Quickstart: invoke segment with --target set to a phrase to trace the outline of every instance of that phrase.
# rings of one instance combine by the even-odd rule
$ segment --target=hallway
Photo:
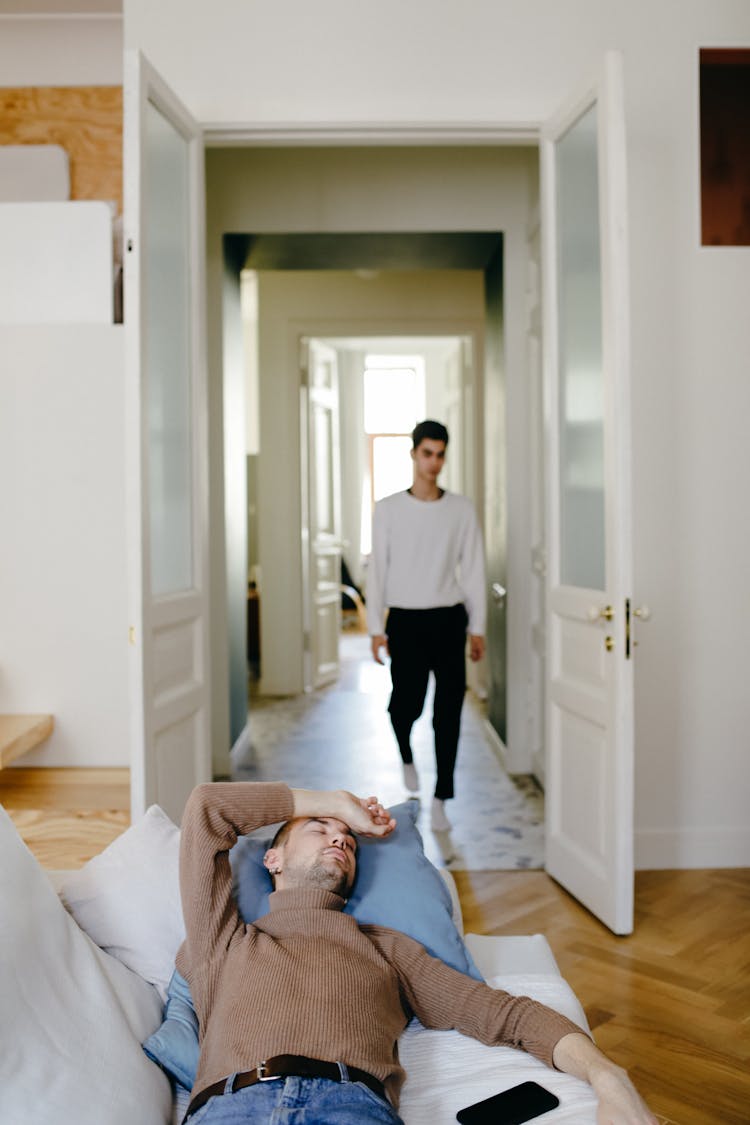
[[[256,696],[251,689],[250,710],[251,753],[246,761],[234,764],[233,775],[236,780],[283,780],[302,788],[346,788],[362,795],[375,794],[389,806],[410,797],[403,784],[400,761],[386,710],[390,691],[390,672],[372,661],[367,635],[343,632],[341,636],[341,674],[338,682],[311,694],[280,699]],[[423,716],[414,727],[412,741],[415,762],[419,774],[421,807],[419,825],[429,859],[452,870],[511,870],[543,867],[543,795],[531,777],[510,778],[503,770],[485,728],[480,706],[470,691],[466,697],[456,773],[456,798],[446,805],[452,831],[437,834],[429,828],[429,807],[435,780],[430,689]]]

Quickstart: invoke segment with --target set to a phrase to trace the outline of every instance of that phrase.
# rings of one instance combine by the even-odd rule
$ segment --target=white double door
[[[633,726],[627,243],[622,85],[617,56],[609,56],[599,75],[549,122],[542,133],[544,346],[547,473],[547,869],[617,933],[632,928]],[[132,816],[156,801],[177,820],[192,786],[211,776],[208,674],[208,454],[205,344],[203,140],[199,126],[139,54],[126,52],[125,171],[125,310],[128,383],[129,535],[132,747]],[[309,559],[313,610],[309,625],[312,684],[335,676],[339,590],[335,499],[325,494],[336,449],[331,358],[320,350],[309,363],[306,441],[310,442]]]
[[[547,871],[616,933],[630,933],[633,922],[633,627],[631,541],[628,271],[624,113],[620,57],[607,54],[599,73],[548,122],[542,133],[542,233],[546,486],[546,863]]]
[[[124,305],[127,395],[127,509],[128,535],[131,749],[131,815],[134,820],[152,803],[157,803],[178,823],[191,787],[211,777],[208,638],[207,386],[204,329],[205,322],[204,155],[201,129],[147,62],[136,52],[125,52],[125,144]]]

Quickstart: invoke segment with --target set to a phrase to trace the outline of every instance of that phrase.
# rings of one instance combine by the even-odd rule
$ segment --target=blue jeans
[[[337,1082],[327,1079],[290,1076],[285,1078],[259,1083],[232,1093],[226,1093],[212,1098],[189,1119],[187,1125],[404,1125],[402,1120],[389,1104],[363,1084],[355,1082]]]

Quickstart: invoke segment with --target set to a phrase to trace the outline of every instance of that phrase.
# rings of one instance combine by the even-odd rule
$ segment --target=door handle
[[[631,615],[643,623],[651,619],[651,610],[647,605],[643,605],[631,610],[631,604],[630,599],[625,599],[625,650],[626,658],[630,659],[632,655],[632,650],[639,642],[631,637]]]
[[[614,617],[614,609],[610,604],[603,607],[594,606],[590,607],[587,614],[588,620],[594,623],[602,619],[606,621],[611,621]]]
[[[494,603],[498,606],[503,605],[505,601],[507,592],[505,588],[500,583],[494,582],[491,587],[491,593]]]

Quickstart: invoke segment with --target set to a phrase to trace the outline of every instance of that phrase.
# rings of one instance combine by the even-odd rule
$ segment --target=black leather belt
[[[342,1081],[341,1071],[337,1063],[324,1061],[293,1055],[280,1055],[261,1062],[255,1069],[237,1074],[229,1092],[233,1092],[253,1085],[257,1083],[291,1076],[324,1078],[338,1082]],[[226,1079],[212,1084],[199,1092],[190,1102],[183,1124],[212,1097],[228,1093]],[[355,1067],[346,1066],[349,1080],[365,1084],[378,1096],[387,1102],[388,1100],[383,1083],[370,1074]]]

